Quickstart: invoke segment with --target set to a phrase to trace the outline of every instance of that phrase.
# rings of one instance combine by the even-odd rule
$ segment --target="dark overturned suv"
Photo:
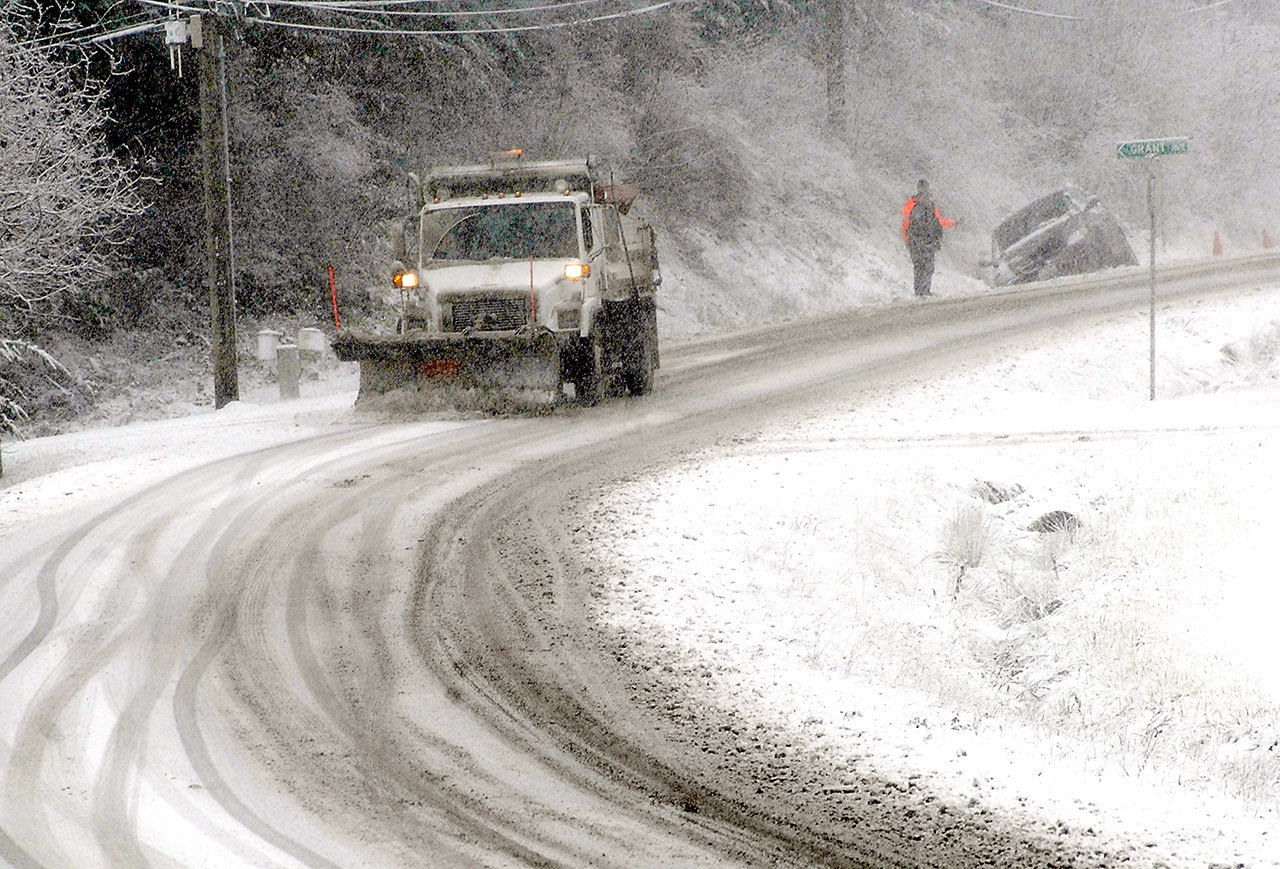
[[[982,261],[988,282],[1000,287],[1066,275],[1081,274],[1119,266],[1137,265],[1137,260],[1117,220],[1102,208],[1097,197],[1073,186],[1068,186],[1032,202],[1001,222],[993,232],[991,261]]]

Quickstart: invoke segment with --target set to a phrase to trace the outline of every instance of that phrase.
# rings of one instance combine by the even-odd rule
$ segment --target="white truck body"
[[[626,212],[637,191],[633,186],[608,184],[605,164],[591,158],[575,161],[498,160],[482,166],[435,167],[418,183],[415,228],[411,271],[402,259],[395,265],[396,281],[382,298],[396,325],[383,334],[349,333],[334,340],[340,357],[370,362],[368,376],[362,368],[362,387],[379,391],[413,375],[450,376],[466,373],[482,385],[517,380],[557,393],[571,383],[578,398],[592,404],[611,391],[648,392],[658,363],[655,293],[661,282],[653,228]]]

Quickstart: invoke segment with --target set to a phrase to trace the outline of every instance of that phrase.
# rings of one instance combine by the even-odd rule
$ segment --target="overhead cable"
[[[976,0],[976,2],[988,6],[1026,15],[1056,19],[1086,22],[1100,22],[1111,20],[1094,17],[1049,12],[1027,8],[993,0]],[[1187,15],[1196,14],[1238,2],[1241,0],[1217,0],[1202,6],[1181,10],[1171,13],[1175,15]]]
[[[382,7],[428,6],[452,1],[450,0],[245,0],[246,9],[259,6],[266,8],[273,6],[284,6],[304,8],[319,8],[342,7],[347,11],[362,11],[381,12],[387,14],[403,14]]]
[[[1240,0],[1216,0],[1216,2],[1212,2],[1205,5],[1191,9],[1185,10],[1175,13],[1180,15],[1193,14],[1234,3]]]
[[[83,42],[96,35],[107,32],[111,27],[122,28],[145,21],[153,17],[148,12],[142,12],[111,22],[100,21],[96,23],[55,32],[14,43],[16,49],[50,47]]]
[[[466,29],[441,30],[365,27],[313,24],[294,21],[286,21],[260,15],[245,15],[239,19],[244,22],[282,28],[331,33],[351,33],[396,36],[435,36],[478,35],[558,29],[649,14],[665,8],[696,2],[696,0],[663,0],[650,5],[627,10],[565,21],[536,24]],[[197,13],[209,13],[209,9],[196,7],[173,0],[134,0],[139,3],[164,9]]]
[[[148,6],[174,11],[182,11],[201,14],[218,14],[216,9],[212,9],[207,6],[198,7],[178,2],[171,2],[171,0],[133,0],[136,2]]]
[[[125,27],[83,40],[92,43],[99,43],[126,36],[162,28],[166,25],[166,20],[158,20],[148,23]]]
[[[648,14],[669,7],[686,4],[691,0],[664,0],[664,2],[630,10],[568,21],[532,25],[448,30],[390,29],[364,28],[296,23],[261,17],[251,17],[245,20],[260,24],[289,28],[327,32],[407,36],[439,36],[480,35],[500,33],[526,32],[557,29]]]
[[[449,0],[313,0],[258,0],[244,0],[247,7],[260,5],[264,7],[285,5],[296,6],[317,6],[340,5],[348,7],[369,7],[406,6],[427,5],[451,1]]]
[[[981,4],[1022,14],[1063,20],[1088,21],[1092,19],[1081,16],[1047,12],[1030,9],[992,0],[978,0]]]
[[[478,17],[546,11],[597,4],[607,0],[574,0],[546,5],[470,11],[394,11],[377,9],[366,7],[351,7],[341,1],[332,3],[326,2],[310,3],[299,0],[287,0],[283,2],[273,1],[273,5],[346,14],[381,15],[403,17],[445,17],[449,18]]]

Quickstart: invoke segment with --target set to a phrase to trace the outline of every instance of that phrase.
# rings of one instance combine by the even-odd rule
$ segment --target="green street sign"
[[[1117,147],[1117,158],[1144,157],[1154,157],[1177,154],[1186,154],[1189,149],[1189,140],[1183,137],[1166,138],[1134,141],[1119,143]]]

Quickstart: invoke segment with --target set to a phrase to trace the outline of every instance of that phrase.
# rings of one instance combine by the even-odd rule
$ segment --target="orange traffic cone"
[[[1215,231],[1213,239],[1213,246],[1212,251],[1213,255],[1218,256],[1223,254],[1223,247],[1221,238],[1219,232]]]
[[[1265,250],[1273,247],[1273,242],[1268,231],[1264,228],[1262,232],[1262,246]]]

